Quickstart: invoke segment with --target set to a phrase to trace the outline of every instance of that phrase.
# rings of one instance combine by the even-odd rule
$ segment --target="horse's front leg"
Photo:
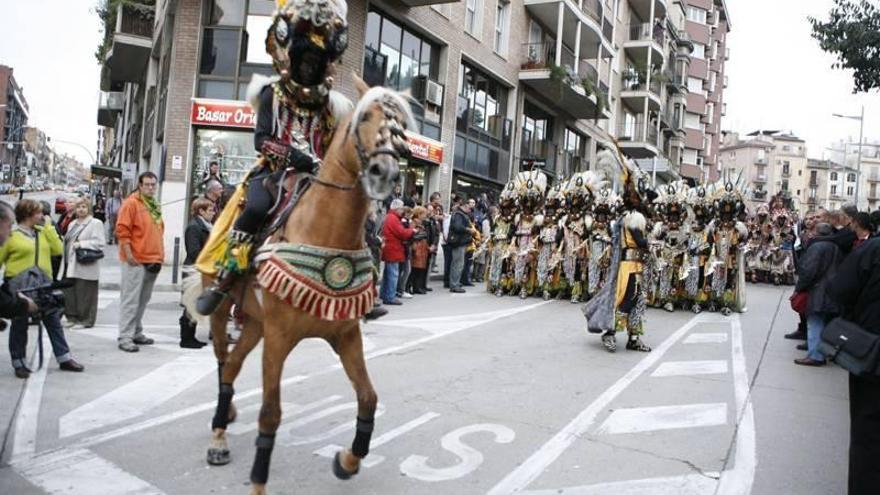
[[[369,378],[364,359],[361,334],[358,322],[354,322],[351,328],[340,335],[331,343],[341,360],[345,371],[352,384],[356,394],[358,403],[358,411],[355,436],[351,448],[340,451],[334,458],[333,467],[334,475],[343,480],[348,479],[359,472],[361,460],[368,455],[371,438],[374,426],[374,418],[378,400],[377,395]]]
[[[244,327],[239,341],[228,355],[225,361],[220,364],[220,377],[218,401],[212,421],[212,440],[207,452],[207,462],[212,465],[225,465],[231,461],[231,456],[228,446],[226,435],[226,430],[229,423],[235,420],[237,414],[236,409],[232,401],[234,393],[233,384],[241,369],[244,360],[251,351],[259,342],[262,336],[262,323],[252,318],[245,318]],[[226,328],[225,323],[220,330],[214,333],[214,339],[215,343],[220,339],[226,340]]]
[[[259,431],[256,443],[256,452],[250,477],[252,484],[251,495],[265,495],[272,452],[275,440],[275,434],[281,422],[280,383],[285,359],[299,340],[299,336],[294,332],[285,332],[284,324],[280,318],[275,321],[268,320],[263,323],[264,331],[263,370],[263,400],[258,420]]]

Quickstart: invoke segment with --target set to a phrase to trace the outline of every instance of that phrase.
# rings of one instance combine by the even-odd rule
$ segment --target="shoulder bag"
[[[34,266],[31,267],[8,280],[9,288],[13,294],[25,291],[48,286],[52,284],[52,278],[45,273],[39,266],[39,250],[40,244],[39,242],[40,232],[35,230],[35,247]]]
[[[837,364],[857,376],[878,374],[878,362],[880,362],[880,334],[869,332],[856,323],[837,317],[827,324],[823,329],[820,337],[819,350]]]
[[[77,263],[88,265],[92,264],[104,258],[104,250],[87,248],[75,248],[75,255]],[[90,224],[84,225],[72,242],[76,242],[82,233],[91,223]],[[94,222],[93,218],[92,222]]]

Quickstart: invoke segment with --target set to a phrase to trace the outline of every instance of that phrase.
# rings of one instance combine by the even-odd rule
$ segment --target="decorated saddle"
[[[369,249],[351,251],[288,243],[270,243],[259,249],[256,258],[259,267],[257,277],[260,286],[286,303],[323,320],[336,321],[361,318],[373,308],[376,296],[373,274],[373,261]]]

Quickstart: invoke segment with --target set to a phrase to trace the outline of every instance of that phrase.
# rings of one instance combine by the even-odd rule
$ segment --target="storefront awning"
[[[92,178],[101,177],[115,178],[121,180],[122,176],[122,170],[118,168],[94,165],[91,165],[91,172]]]

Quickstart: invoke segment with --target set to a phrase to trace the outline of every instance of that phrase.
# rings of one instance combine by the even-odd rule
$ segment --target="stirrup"
[[[634,338],[636,339],[629,338],[627,342],[626,347],[627,350],[630,350],[642,352],[651,352],[652,349],[641,341],[639,337]]]
[[[610,352],[615,352],[617,348],[616,335],[612,332],[607,332],[602,334],[601,338],[603,346]]]
[[[219,284],[215,284],[203,291],[196,300],[196,311],[203,316],[209,316],[215,311],[227,296],[227,290],[222,289]]]

